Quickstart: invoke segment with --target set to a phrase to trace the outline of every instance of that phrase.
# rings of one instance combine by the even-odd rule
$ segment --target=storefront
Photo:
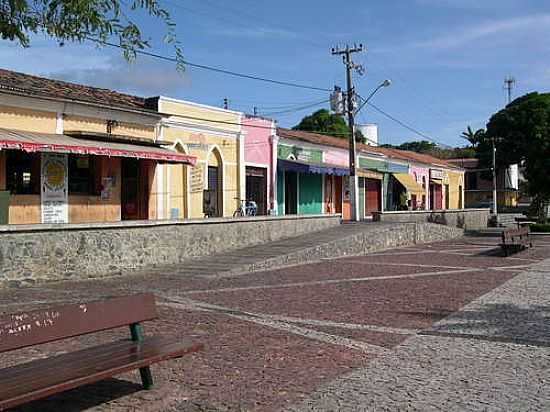
[[[333,177],[341,177],[347,174],[349,170],[324,163],[309,163],[301,161],[278,159],[278,184],[282,186],[279,192],[284,196],[278,200],[280,208],[279,213],[288,215],[293,214],[307,215],[312,214],[321,214],[325,211],[323,193],[326,187],[325,180],[331,180],[331,191],[336,190]]]
[[[196,166],[192,168],[183,168],[177,165],[170,165],[158,169],[157,190],[161,195],[158,201],[160,219],[178,219],[212,217],[231,217],[240,204],[240,200],[245,198],[246,183],[245,146],[241,123],[242,113],[162,96],[147,100],[148,107],[159,112],[162,117],[160,125],[160,135],[162,140],[169,144],[172,150],[184,154],[193,156],[197,159]]]
[[[446,176],[445,172],[441,169],[430,169],[429,197],[430,210],[439,210],[443,209],[443,200],[444,192],[443,190],[444,180],[446,180]]]
[[[257,215],[276,214],[277,191],[272,189],[276,187],[277,140],[275,125],[274,121],[264,118],[244,115],[243,119],[244,151],[246,186],[246,199],[257,203]]]
[[[192,156],[182,155],[151,143],[130,143],[130,137],[87,132],[72,132],[74,136],[0,129],[0,191],[9,192],[9,224],[104,222],[108,221],[154,219],[157,211],[153,203],[152,188],[157,164],[179,164],[192,165],[196,162]]]

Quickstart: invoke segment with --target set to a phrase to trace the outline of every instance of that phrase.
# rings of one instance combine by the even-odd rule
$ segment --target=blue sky
[[[164,0],[164,6],[172,12],[186,60],[272,78],[331,88],[336,84],[344,86],[345,74],[342,60],[330,54],[330,47],[361,41],[367,48],[367,52],[355,55],[356,62],[364,65],[367,71],[363,77],[356,77],[357,91],[365,97],[385,78],[392,79],[392,86],[379,92],[372,101],[382,109],[438,141],[450,145],[465,144],[459,136],[468,124],[475,128],[484,126],[490,115],[505,104],[504,77],[511,74],[518,80],[513,95],[518,96],[531,91],[548,91],[550,83],[550,2],[535,0],[403,0],[369,1],[281,0],[274,2],[243,0]],[[265,116],[329,98],[326,93],[284,87],[235,78],[190,68],[180,75],[173,64],[141,56],[133,65],[125,62],[116,49],[99,49],[92,44],[57,46],[54,42],[35,36],[28,50],[0,39],[0,67],[148,96],[160,94],[220,106],[224,97],[228,97],[231,108],[251,112],[254,105]],[[368,108],[359,117],[359,121],[378,123],[382,143],[397,143],[421,138]],[[163,25],[152,19],[142,18],[143,32],[153,38],[154,51],[166,55],[172,54],[173,50],[161,42]],[[282,126],[292,126],[313,109],[273,115]]]

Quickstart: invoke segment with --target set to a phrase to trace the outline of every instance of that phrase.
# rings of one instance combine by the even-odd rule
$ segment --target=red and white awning
[[[154,160],[167,163],[179,163],[188,164],[194,166],[197,160],[197,157],[184,154],[162,147],[139,144],[97,141],[88,139],[82,139],[60,134],[37,133],[4,129],[0,129],[0,149],[16,149],[28,152],[40,152],[61,153],[118,157],[125,157]]]

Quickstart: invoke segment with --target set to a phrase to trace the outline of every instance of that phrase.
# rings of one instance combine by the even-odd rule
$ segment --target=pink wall
[[[339,149],[327,147],[324,151],[324,162],[335,165],[343,166],[348,167],[349,165],[349,155],[347,151]]]
[[[426,196],[425,200],[424,209],[429,210],[429,168],[425,168],[411,165],[409,165],[409,174],[416,178],[417,183],[421,185],[423,184],[423,178],[424,176],[425,188],[425,196]]]
[[[247,166],[265,166],[267,169],[267,188],[268,210],[274,207],[274,194],[271,187],[276,187],[273,176],[272,161],[277,159],[272,159],[273,155],[271,138],[274,133],[274,122],[270,120],[254,117],[250,117],[244,116],[242,122],[242,129],[244,133],[244,158]]]

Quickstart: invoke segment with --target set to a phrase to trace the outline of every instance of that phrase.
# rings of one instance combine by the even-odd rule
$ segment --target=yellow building
[[[193,167],[178,165],[159,165],[157,171],[157,191],[163,195],[158,198],[159,217],[177,219],[211,217],[231,217],[239,204],[239,200],[245,196],[244,155],[244,143],[241,125],[242,113],[161,96],[147,100],[148,107],[157,110],[163,116],[158,130],[160,139],[178,152],[197,157],[197,164]]]
[[[446,201],[445,204],[447,209],[464,209],[464,171],[459,169],[445,169],[446,176],[445,197]]]
[[[158,124],[162,116],[146,107],[145,100],[135,96],[3,70],[0,70],[0,224],[112,222],[124,220],[158,219],[157,165],[165,163],[193,164],[195,159],[162,147],[158,141]]]

